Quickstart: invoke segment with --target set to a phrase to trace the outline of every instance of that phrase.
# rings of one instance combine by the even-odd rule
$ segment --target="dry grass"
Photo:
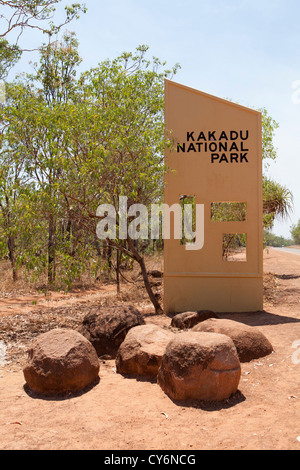
[[[56,291],[64,290],[63,283],[60,282],[59,275],[57,275],[57,280],[55,286],[48,286],[46,273],[35,278],[23,269],[18,270],[17,281],[13,282],[11,266],[9,260],[0,260],[0,298],[4,298],[8,296],[24,294],[32,294],[37,292]],[[84,290],[98,287],[99,281],[104,282],[115,282],[116,276],[113,267],[110,273],[104,270],[96,278],[92,274],[91,269],[87,268],[85,273],[82,274],[79,279],[74,281],[70,292],[80,289]],[[145,256],[145,259],[148,271],[155,270],[163,271],[163,255],[160,253],[153,256]],[[134,263],[132,269],[121,270],[124,277],[120,276],[120,282],[128,284],[125,279],[132,283],[139,277],[140,269],[138,264]]]
[[[264,300],[274,305],[277,303],[278,297],[278,282],[275,274],[273,273],[264,273]]]

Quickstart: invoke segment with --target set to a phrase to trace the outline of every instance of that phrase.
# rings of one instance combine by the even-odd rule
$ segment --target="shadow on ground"
[[[178,406],[189,408],[189,407],[193,408],[197,408],[208,412],[219,411],[223,409],[228,409],[233,407],[245,401],[247,399],[239,389],[232,396],[227,399],[220,401],[194,401],[196,400],[178,401],[173,399],[169,397],[174,404]]]
[[[89,392],[100,383],[100,377],[98,377],[93,383],[86,387],[76,392],[68,392],[59,394],[59,393],[51,395],[47,395],[42,393],[34,392],[36,391],[31,390],[27,383],[24,384],[23,388],[25,392],[30,398],[35,399],[49,401],[63,401],[68,400],[72,398],[76,398],[81,396]]]
[[[224,318],[236,321],[252,326],[275,325],[279,325],[293,323],[299,323],[300,319],[283,315],[280,315],[263,310],[263,311],[252,312],[232,313],[218,313],[219,318]]]

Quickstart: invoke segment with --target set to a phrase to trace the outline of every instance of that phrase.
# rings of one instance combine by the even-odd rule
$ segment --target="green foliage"
[[[40,56],[40,63],[35,76],[31,78],[40,82],[41,88],[36,92],[41,94],[49,105],[55,103],[67,102],[74,93],[77,85],[76,76],[76,70],[82,61],[78,52],[78,42],[74,33],[67,32],[63,36],[62,40],[46,45],[41,49]]]
[[[280,217],[286,219],[291,211],[293,207],[293,196],[291,192],[284,186],[267,177],[263,177],[263,202],[264,224],[264,228],[271,228],[273,225],[276,217]]]
[[[246,234],[224,234],[223,236],[222,249],[222,253],[223,259],[227,259],[229,255],[232,250],[234,251],[241,247],[245,248],[247,245],[247,238]]]
[[[26,204],[26,216],[19,218],[18,222],[22,228],[17,235],[14,248],[18,263],[38,277],[47,270],[49,283],[54,283],[58,276],[61,282],[69,288],[95,256],[96,210],[101,203],[111,203],[118,212],[119,196],[128,197],[128,205],[139,203],[148,205],[162,198],[164,170],[164,149],[173,143],[166,133],[163,120],[164,110],[164,79],[177,71],[177,65],[172,71],[160,70],[166,65],[155,58],[151,61],[146,60],[147,47],[141,46],[133,53],[125,53],[113,61],[105,61],[76,80],[76,71],[81,60],[78,54],[78,44],[74,34],[66,34],[61,42],[54,43],[41,50],[40,64],[36,66],[36,75],[28,77],[31,81],[14,83],[8,86],[8,101],[1,111],[2,133],[2,153],[8,152],[12,156],[14,164],[22,167],[22,173],[30,183]],[[116,258],[119,264],[128,257],[142,262],[139,251],[125,242],[117,240],[112,243],[124,256]],[[112,255],[108,255],[108,264],[113,267]],[[97,270],[99,264],[97,260],[90,263]]]
[[[70,277],[66,264],[64,245],[59,236],[59,228],[66,211],[66,203],[59,190],[60,177],[62,173],[65,144],[64,138],[66,117],[65,105],[73,89],[75,66],[79,63],[77,44],[72,35],[65,35],[61,43],[55,43],[52,48],[41,51],[41,62],[36,77],[30,77],[32,81],[30,85],[26,83],[17,83],[7,86],[7,103],[1,110],[2,134],[2,164],[3,180],[6,185],[3,191],[3,207],[9,215],[10,227],[13,219],[13,210],[20,199],[14,190],[13,197],[9,194],[16,186],[16,181],[8,177],[4,169],[8,168],[14,177],[18,176],[18,182],[23,192],[27,188],[24,214],[19,211],[17,219],[18,229],[22,228],[16,240],[14,233],[14,265],[24,265],[38,276],[47,268],[49,282],[54,282],[60,254],[66,279]],[[78,275],[72,259],[72,269],[74,276]],[[5,167],[7,156],[9,156],[9,165]],[[30,181],[30,193],[27,189]],[[21,174],[24,181],[19,178]]]
[[[266,246],[279,247],[284,247],[289,246],[292,244],[292,240],[284,238],[283,236],[277,236],[267,230],[265,230],[264,233],[264,238],[265,244]]]
[[[57,7],[61,2],[61,0],[0,0],[0,5],[2,13],[1,18],[2,22],[0,32],[0,38],[15,30],[19,32],[18,40],[24,30],[29,28],[39,30],[52,36],[58,33],[62,27],[79,18],[81,12],[85,13],[87,10],[85,6],[77,2],[65,7],[65,18],[60,24],[56,24],[52,21]]]
[[[289,189],[264,175],[263,180],[263,218],[264,228],[269,229],[273,227],[274,222],[277,217],[284,219],[286,219],[293,208],[293,196]],[[277,150],[274,146],[274,138],[276,130],[280,125],[270,116],[265,108],[260,109],[262,117],[262,153],[265,169],[268,168],[270,160],[276,160],[277,156]]]
[[[260,110],[262,117],[262,152],[265,168],[269,167],[269,160],[276,160],[277,156],[277,150],[274,146],[274,142],[273,141],[275,134],[276,129],[278,129],[279,125],[274,119],[270,116],[265,108],[261,108]]]
[[[246,220],[247,212],[247,203],[212,203],[211,208],[211,220],[217,222],[244,221]]]
[[[300,219],[297,224],[293,225],[291,228],[291,234],[293,238],[294,243],[298,245],[300,245]]]
[[[19,47],[15,45],[10,45],[6,39],[0,39],[0,80],[5,79],[11,68],[17,63],[20,58],[22,53]]]
[[[163,119],[164,107],[164,79],[170,73],[157,71],[162,64],[157,59],[151,64],[145,59],[146,47],[139,47],[135,54],[127,53],[112,61],[104,61],[96,68],[82,75],[80,82],[80,92],[78,101],[69,105],[67,127],[73,130],[68,133],[68,154],[64,161],[65,169],[64,175],[69,175],[64,181],[64,195],[76,194],[76,199],[81,201],[83,212],[87,215],[94,213],[99,203],[107,202],[114,205],[118,211],[119,196],[127,196],[129,205],[136,203],[148,205],[161,199],[163,187],[164,165],[164,150],[166,145],[170,145],[170,139],[166,139]]]
[[[181,213],[182,223],[182,237],[180,242],[183,246],[188,243],[195,243],[195,237],[190,233],[185,233],[186,228],[187,230],[186,223],[195,234],[196,229],[196,216],[195,205],[196,207],[195,197],[193,196],[182,195],[180,198]],[[191,212],[187,218],[187,212],[190,207]]]

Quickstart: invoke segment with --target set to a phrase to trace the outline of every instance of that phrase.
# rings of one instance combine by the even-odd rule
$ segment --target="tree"
[[[65,6],[65,19],[60,24],[56,24],[52,21],[57,7],[61,0],[0,0],[0,6],[1,10],[0,19],[0,80],[5,79],[9,71],[21,57],[22,52],[27,50],[19,46],[19,40],[24,30],[29,29],[39,30],[48,35],[50,42],[53,35],[57,35],[61,28],[74,20],[79,18],[80,12],[86,13],[87,8],[79,3],[74,3],[70,6]],[[9,34],[15,31],[18,33],[15,44],[10,44],[6,38]]]
[[[2,256],[8,254],[12,269],[13,276],[13,280],[17,281],[17,251],[16,242],[20,221],[20,217],[23,207],[23,198],[25,186],[22,186],[22,169],[21,165],[16,164],[11,156],[11,154],[6,152],[5,149],[1,149],[0,158],[0,226],[2,230],[2,242],[0,251]]]
[[[5,79],[8,73],[13,66],[17,63],[20,58],[22,53],[20,49],[17,45],[11,46],[9,45],[8,41],[4,39],[0,39],[0,80],[1,80]]]
[[[287,218],[289,214],[293,207],[293,196],[289,189],[282,185],[269,178],[265,177],[263,179],[263,203],[264,225],[265,228],[272,228],[276,217]]]
[[[280,247],[285,246],[289,246],[292,244],[292,240],[284,238],[283,236],[277,236],[272,233],[269,231],[265,231],[264,235],[265,239],[265,242],[267,246]]]
[[[38,226],[43,229],[44,247],[47,246],[47,256],[48,280],[50,284],[54,284],[56,272],[56,253],[61,234],[59,222],[64,216],[65,204],[58,188],[62,167],[61,162],[65,151],[64,138],[66,117],[64,106],[70,98],[75,80],[75,70],[80,60],[77,50],[78,45],[74,35],[69,33],[64,35],[62,42],[52,44],[41,51],[41,62],[36,74],[31,80],[30,85],[22,83],[9,86],[9,99],[2,113],[3,131],[2,135],[6,150],[13,158],[14,167],[21,167],[23,172],[31,182],[34,187],[34,197],[31,206],[26,209],[29,214],[32,210],[32,216],[36,218],[37,196],[39,201],[39,221]],[[28,256],[44,264],[43,251],[33,243],[23,251],[22,259],[28,261]],[[40,251],[39,261],[35,256],[36,251]],[[44,237],[48,231],[47,242]],[[45,233],[45,221],[48,225]]]
[[[0,145],[0,223],[1,237],[0,244],[2,257],[8,255],[11,264],[14,282],[17,279],[18,259],[22,246],[21,239],[25,240],[28,233],[33,232],[30,217],[30,212],[28,203],[32,194],[31,189],[32,185],[25,170],[24,162],[20,155],[20,151],[18,139],[12,138],[9,127],[9,120],[12,116],[11,112],[15,103],[15,96],[13,92],[15,88],[8,85],[7,90],[7,101],[5,106],[0,106],[0,120],[1,124]],[[20,228],[20,227],[22,227],[22,234]]]
[[[277,150],[274,146],[274,142],[273,140],[275,135],[275,131],[279,128],[279,124],[269,115],[268,111],[264,108],[260,108],[259,111],[261,112],[262,120],[262,156],[265,167],[266,170],[269,165],[269,160],[276,160],[277,156]]]
[[[0,38],[3,38],[16,29],[19,32],[17,42],[25,29],[34,29],[51,34],[49,35],[57,34],[61,28],[79,17],[79,12],[86,12],[86,7],[78,3],[74,3],[70,6],[65,6],[65,12],[66,16],[64,21],[59,25],[55,25],[52,20],[54,14],[56,10],[57,5],[61,3],[61,0],[0,0],[0,5],[2,12],[0,16],[2,21],[0,31]]]
[[[36,74],[29,77],[35,85],[39,94],[43,96],[48,106],[55,103],[65,103],[73,98],[77,85],[76,75],[78,67],[82,61],[77,50],[79,45],[75,34],[71,32],[66,32],[61,41],[56,41],[41,48],[40,53],[40,64],[35,64],[36,70]]]
[[[297,224],[293,225],[291,228],[291,234],[293,238],[293,240],[296,245],[300,245],[300,219],[299,219]]]
[[[293,207],[293,195],[289,189],[264,175],[263,178],[263,214],[264,228],[268,229],[272,228],[276,217],[287,218]],[[274,145],[274,138],[276,129],[278,129],[279,125],[268,113],[265,108],[261,108],[260,110],[262,117],[262,154],[265,170],[268,170],[269,162],[271,160],[275,161],[277,158],[277,150]]]
[[[166,134],[163,117],[164,111],[164,78],[176,72],[177,66],[171,71],[160,71],[165,64],[154,58],[152,62],[144,58],[148,48],[141,45],[134,53],[126,53],[112,61],[106,61],[82,76],[79,100],[73,104],[69,103],[69,110],[66,114],[67,126],[70,131],[66,137],[64,165],[60,187],[66,199],[79,208],[80,221],[94,233],[99,220],[96,216],[98,205],[110,203],[118,217],[120,197],[127,197],[128,208],[134,204],[142,204],[146,207],[161,199],[163,188],[165,146],[172,143]],[[107,240],[109,245],[137,262],[140,266],[145,286],[151,300],[157,312],[162,312],[161,306],[152,291],[143,255],[139,251],[137,244],[128,234],[130,219],[126,220],[126,238],[112,237]],[[120,226],[120,220],[117,216],[117,233]]]

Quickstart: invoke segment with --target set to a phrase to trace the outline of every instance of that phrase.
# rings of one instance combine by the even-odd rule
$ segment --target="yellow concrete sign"
[[[261,114],[256,111],[167,80],[165,84],[165,120],[167,129],[172,132],[175,143],[174,148],[166,151],[165,207],[182,207],[182,217],[171,217],[171,232],[164,242],[164,310],[170,313],[208,309],[218,312],[256,311],[263,309],[263,260],[262,157]],[[178,230],[178,225],[187,220],[192,221],[193,231]],[[184,208],[189,208],[187,217]]]

